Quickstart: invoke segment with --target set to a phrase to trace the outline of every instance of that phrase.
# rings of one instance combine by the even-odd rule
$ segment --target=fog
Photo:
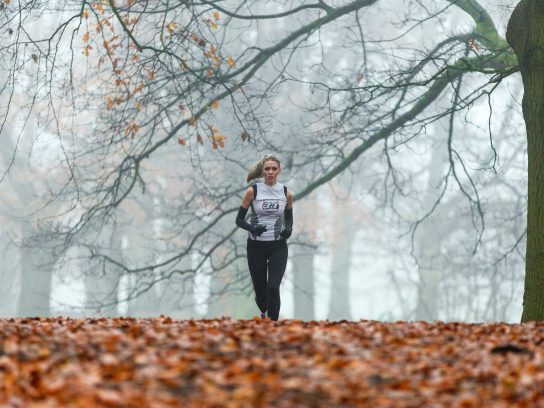
[[[246,233],[233,223],[245,189],[247,169],[265,154],[278,155],[282,163],[281,181],[294,193],[294,232],[289,241],[289,261],[281,289],[281,319],[519,321],[522,312],[527,208],[527,143],[521,105],[523,89],[520,75],[511,71],[504,36],[513,1],[480,1],[492,20],[497,37],[453,1],[398,1],[252,2],[235,0],[224,2],[195,2],[170,8],[166,2],[129,1],[113,10],[105,3],[14,1],[4,5],[0,16],[3,38],[0,48],[0,203],[2,222],[0,316],[171,316],[176,318],[251,317],[258,315],[245,255]]]

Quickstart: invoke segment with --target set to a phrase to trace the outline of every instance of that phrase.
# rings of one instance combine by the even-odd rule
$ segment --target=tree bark
[[[355,236],[356,230],[349,213],[342,205],[342,203],[336,203],[335,214],[335,227],[333,247],[333,258],[331,272],[331,289],[329,305],[328,319],[333,320],[352,320],[350,304],[350,287],[349,270],[352,254],[352,243]]]
[[[434,321],[439,319],[438,311],[440,301],[439,290],[442,277],[442,265],[440,261],[440,249],[442,236],[437,229],[437,215],[433,214],[421,224],[416,236],[417,238],[417,250],[419,262],[419,278],[417,304],[415,314],[416,320]],[[445,161],[442,154],[443,150],[443,144],[433,152],[429,169],[429,178],[424,200],[424,207],[426,210],[432,207],[436,199],[436,186],[438,186],[443,175],[443,168]]]
[[[507,40],[517,54],[524,87],[524,93],[522,105],[523,113],[526,125],[528,146],[528,195],[526,269],[523,305],[522,322],[537,320],[544,320],[544,22],[544,0],[522,0],[513,11],[507,27]]]
[[[212,275],[210,286],[210,298],[206,317],[213,318],[228,316],[234,319],[249,319],[259,314],[259,312],[254,299],[255,295],[251,287],[251,280],[248,268],[246,257],[241,257],[226,268],[215,271]],[[245,251],[245,246],[246,234],[239,231],[235,238],[239,247],[243,251]],[[226,255],[219,251],[214,253],[214,257],[220,258]]]
[[[34,247],[23,246],[21,249],[21,288],[18,305],[18,316],[24,317],[35,316],[42,316],[46,317],[51,315],[50,302],[51,293],[52,271],[54,261],[48,252],[47,247],[39,246]],[[24,237],[29,237],[35,232],[31,225],[23,225]]]
[[[441,237],[437,235],[435,225],[436,221],[432,219],[426,222],[421,229],[418,241],[419,267],[419,275],[420,279],[418,286],[417,304],[415,314],[415,320],[434,321],[439,319],[439,312],[440,285],[442,278],[442,265],[439,259],[440,251]]]
[[[109,317],[119,317],[118,301],[119,299],[118,293],[121,275],[121,271],[115,268],[111,267],[104,271],[100,270],[89,271],[84,277],[85,295],[85,309],[92,310],[91,315]],[[107,255],[122,262],[121,255],[121,248],[122,234],[117,223],[104,228],[96,239],[100,247],[107,248]]]
[[[315,294],[314,287],[314,261],[316,249],[309,247],[298,247],[294,255],[291,257],[293,270],[294,294],[294,319],[308,320],[315,320],[314,303]]]

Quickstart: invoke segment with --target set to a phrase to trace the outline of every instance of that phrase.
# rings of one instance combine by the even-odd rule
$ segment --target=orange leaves
[[[209,128],[210,132],[210,139],[212,143],[212,147],[213,149],[217,149],[219,147],[224,148],[224,144],[226,137],[223,135],[219,134],[219,131],[212,126],[210,124]]]
[[[144,83],[140,83],[133,91],[130,96],[134,96],[136,94],[140,92],[145,88],[145,84]]]
[[[92,7],[98,12],[103,15],[106,11],[103,5],[102,6],[102,1],[96,1],[98,2],[91,3],[91,7]]]
[[[91,44],[89,44],[89,39],[90,35],[89,31],[88,31],[83,34],[82,39],[85,44],[85,45],[82,52],[87,58],[89,56],[90,52],[93,48]]]
[[[209,133],[208,138],[214,150],[218,148],[224,148],[225,144],[226,136],[220,134],[218,130],[212,126],[210,124],[208,127]],[[204,145],[204,139],[200,133],[196,133],[196,142],[200,145]],[[188,139],[179,137],[178,140],[178,144],[184,146],[188,143]],[[189,124],[192,126],[196,126],[196,120],[193,115],[189,120]],[[191,125],[192,122],[195,125]]]
[[[203,55],[212,62],[213,67],[218,68],[221,66],[223,60],[218,54],[218,50],[215,46],[210,46],[208,50],[203,50]],[[232,57],[228,57],[225,61],[229,67],[233,67],[236,63]],[[208,76],[211,77],[214,73],[210,67],[208,70]]]
[[[165,27],[169,34],[173,34],[175,30],[176,31],[179,26],[179,24],[174,22],[171,22],[167,24],[166,27]]]
[[[114,103],[114,98],[107,96],[106,99],[106,110],[109,111],[113,107]]]
[[[124,102],[125,102],[125,99],[123,97],[119,96],[114,97],[110,96],[106,96],[105,100],[106,104],[106,109],[107,111],[111,110],[114,106],[119,105]]]
[[[236,61],[236,54],[222,53],[221,47],[215,39],[219,36],[210,29],[222,29],[222,17],[220,13],[211,9],[188,20],[172,8],[161,20],[153,13],[141,12],[140,7],[146,3],[134,0],[92,0],[84,5],[81,13],[80,42],[81,52],[88,57],[88,66],[95,64],[93,75],[100,87],[101,97],[98,101],[104,111],[115,117],[124,118],[122,123],[112,127],[116,140],[149,134],[150,130],[144,123],[150,123],[146,115],[153,115],[164,101],[160,89],[165,84],[172,83],[172,89],[179,90],[179,101],[165,104],[168,115],[172,113],[178,123],[186,120],[186,133],[175,134],[171,142],[175,145],[196,147],[200,145],[217,149],[224,148],[227,137],[209,129],[207,115],[212,116],[223,102],[213,97],[219,93],[208,86],[215,82],[201,78],[206,100],[195,100],[192,87],[187,88],[187,79],[196,76],[219,78],[242,61]],[[158,26],[158,32],[149,31]],[[200,117],[191,117],[192,112]],[[166,99],[173,97],[167,94]]]
[[[212,29],[216,29],[218,28],[218,24],[215,22],[218,21],[221,17],[221,16],[219,12],[216,11],[212,13],[212,15],[214,19],[205,19],[204,22],[209,25]]]
[[[219,147],[224,148],[225,145],[224,144],[225,136],[221,135],[214,135],[212,139],[212,145],[213,149],[217,149]]]
[[[406,407],[432,406],[443,407],[543,406],[542,382],[544,377],[544,353],[539,346],[544,339],[544,323],[532,323],[523,325],[406,322],[384,323],[373,321],[345,322],[283,320],[275,323],[267,319],[233,320],[227,318],[207,320],[177,320],[162,316],[158,318],[121,318],[105,319],[35,318],[0,320],[0,374],[3,401],[16,401],[19,406],[29,406],[38,401],[45,406],[98,406],[223,406],[227,400],[229,406]]]
[[[86,45],[83,50],[83,54],[88,57],[91,49],[92,49],[94,48],[90,45]]]
[[[139,127],[135,122],[131,122],[125,129],[125,136],[129,136],[134,137],[134,136],[138,131],[139,129]]]
[[[98,23],[96,27],[96,31],[97,33],[102,31],[102,26],[106,26],[109,27],[110,31],[114,32],[113,31],[113,27],[109,19],[103,18]]]
[[[199,46],[203,48],[206,47],[206,41],[203,39],[199,37],[195,34],[192,34],[191,36],[191,40],[195,43],[199,45]]]

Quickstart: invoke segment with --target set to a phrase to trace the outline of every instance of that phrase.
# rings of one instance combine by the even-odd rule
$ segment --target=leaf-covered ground
[[[317,322],[224,319],[183,321],[163,317],[152,319],[115,318],[107,319],[35,318],[0,320],[0,407],[38,407],[59,406],[82,407],[117,407],[208,406],[247,407],[258,406],[285,407],[308,406],[481,407],[544,406],[544,324],[480,324],[405,322],[385,323],[371,321],[349,322]]]

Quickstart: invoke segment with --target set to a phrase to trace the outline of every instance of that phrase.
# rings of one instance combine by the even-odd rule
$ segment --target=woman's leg
[[[255,298],[257,305],[262,313],[267,312],[267,261],[266,254],[259,242],[248,239],[247,244],[247,255],[248,265],[256,297]]]
[[[268,305],[268,317],[273,320],[278,320],[281,302],[280,299],[280,286],[286,267],[288,255],[288,249],[286,240],[277,241],[277,246],[270,255],[268,263],[268,285],[267,289]]]

